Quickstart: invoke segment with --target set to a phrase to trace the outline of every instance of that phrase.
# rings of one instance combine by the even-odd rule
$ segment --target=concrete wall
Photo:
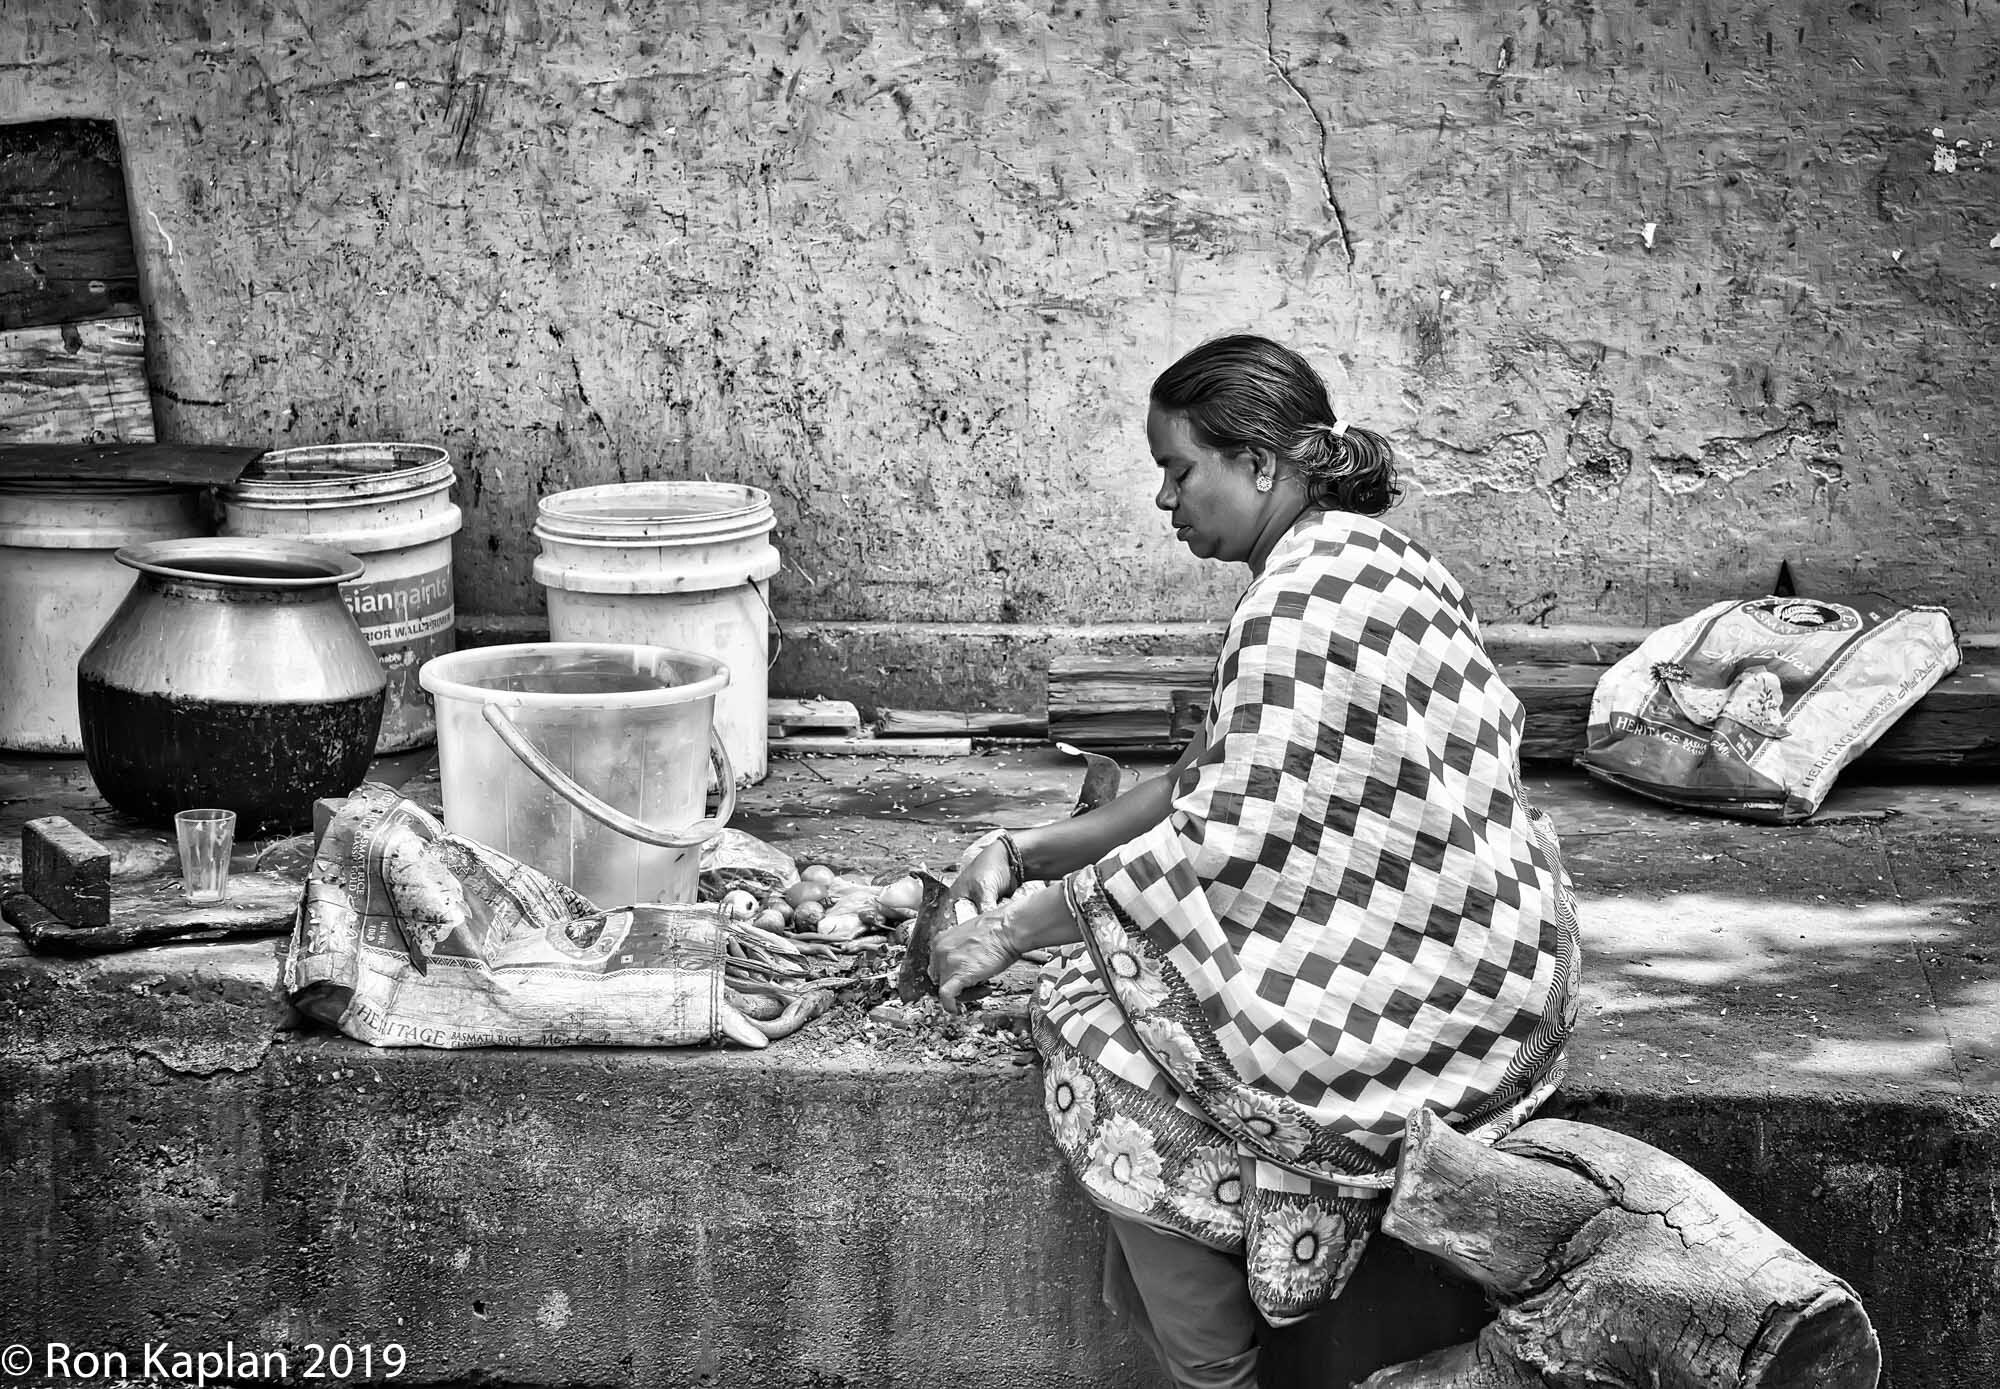
[[[311,1345],[399,1347],[405,1373],[364,1382],[581,1389],[663,1385],[845,1389],[1153,1389],[1148,1357],[1109,1321],[1098,1300],[1102,1221],[1063,1170],[1039,1117],[1040,1071],[998,1059],[946,1065],[901,1052],[789,1046],[758,1054],[707,1050],[377,1051],[343,1040],[280,1034],[269,943],[130,952],[78,967],[0,956],[0,1231],[0,1344],[28,1346],[41,1368],[50,1345],[128,1355],[136,1377],[144,1346],[285,1355],[294,1383],[311,1383]],[[1767,1092],[1754,1076],[1726,1092],[1676,1085],[1681,1069],[1619,1065],[1617,1085],[1575,1084],[1549,1112],[1631,1132],[1692,1164],[1803,1252],[1855,1284],[1883,1341],[1886,1389],[1986,1389],[2000,1372],[1993,1322],[2000,1111],[1988,1100],[1912,1092],[1905,1101]],[[1278,1337],[1270,1380],[1300,1389],[1343,1389],[1372,1369],[1470,1338],[1488,1315],[1480,1296],[1384,1238],[1333,1312]]]
[[[1138,1389],[1155,1384],[1147,1354],[1114,1326],[1100,1302],[1102,1227],[1039,1124],[1040,1069],[999,1060],[944,1067],[915,1053],[679,1050],[376,1051],[340,1039],[284,1037],[268,943],[128,953],[75,968],[43,966],[0,941],[0,1017],[11,1043],[0,1056],[0,1345],[29,1347],[42,1369],[53,1346],[126,1356],[137,1379],[145,1346],[285,1355],[292,1382],[312,1382],[311,1346],[398,1347],[403,1373],[358,1375],[360,1382],[576,1389],[663,1385],[934,1389]],[[1487,1317],[1482,1299],[1386,1241],[1354,1303],[1344,1347],[1316,1327],[1293,1335],[1279,1353],[1320,1367],[1300,1385],[1345,1385],[1349,1376],[1469,1338]],[[2,1361],[0,1384],[43,1382]]]
[[[280,444],[395,436],[447,442],[462,471],[461,607],[471,614],[533,614],[530,526],[538,496],[578,484],[707,474],[772,490],[787,563],[774,602],[801,631],[863,620],[895,624],[909,648],[974,623],[1044,635],[1079,623],[1219,620],[1239,573],[1190,561],[1149,507],[1154,471],[1140,429],[1146,384],[1175,354],[1219,330],[1261,329],[1300,345],[1327,373],[1344,410],[1393,436],[1413,483],[1401,517],[1464,572],[1488,621],[1657,624],[1711,598],[1764,590],[1782,556],[1806,562],[1816,581],[1951,605],[1969,631],[2000,622],[2000,515],[1990,357],[2000,332],[1999,7],[1989,0],[1726,4],[1695,0],[1351,6],[1110,0],[742,4],[735,0],[105,0],[88,6],[20,0],[0,27],[0,116],[111,115],[122,127],[151,316],[161,437]]]

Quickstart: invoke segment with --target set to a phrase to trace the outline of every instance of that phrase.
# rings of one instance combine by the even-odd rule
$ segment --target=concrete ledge
[[[1212,655],[1221,636],[1222,622],[1111,622],[1094,624],[895,622],[784,617],[771,633],[770,693],[779,697],[824,697],[848,700],[871,710],[878,707],[1038,711],[1045,707],[1050,664],[1092,654],[1135,656]],[[1484,627],[1485,641],[1496,662],[1608,665],[1636,647],[1649,630],[1627,625],[1569,625],[1549,627],[1523,623],[1493,623]],[[457,638],[466,647],[548,639],[544,614],[459,614]],[[2000,632],[1961,633],[1961,646],[1970,653],[2000,651]]]
[[[5,1030],[7,1060],[61,1067],[105,1056],[144,1056],[166,1072],[199,1076],[258,1069],[291,1011],[275,988],[276,943],[257,945],[191,945],[104,955],[61,968],[41,968],[11,927],[0,940],[0,1030]]]
[[[913,1067],[836,1068],[729,1053],[375,1053],[342,1042],[282,1045],[257,1073],[175,1084],[142,1060],[101,1058],[53,1069],[8,1067],[4,1159],[8,1227],[31,1232],[22,1285],[10,1287],[9,1337],[27,1343],[299,1346],[339,1340],[401,1343],[410,1355],[409,1383],[445,1383],[489,1377],[532,1385],[861,1382],[1006,1384],[1131,1382],[1130,1350],[1105,1335],[1091,1298],[1070,1296],[1095,1258],[1092,1227],[1031,1125],[1020,1123],[1036,1085],[1026,1071],[957,1073],[949,1086]]]
[[[4,1278],[12,1340],[118,1349],[154,1342],[283,1350],[343,1340],[401,1344],[413,1383],[652,1384],[1138,1385],[1151,1382],[1145,1361],[1097,1307],[1099,1220],[1058,1167],[1040,1125],[1038,1072],[1015,1066],[925,1066],[779,1052],[376,1052],[342,1041],[293,1039],[251,1073],[172,1074],[141,1054],[0,1065],[0,1219],[26,1236]],[[1895,1386],[1993,1383],[1998,1106],[1931,1099],[1902,1103],[1619,1090],[1582,1085],[1552,1111],[1629,1132],[1689,1160],[1808,1254],[1857,1284],[1884,1339]],[[1323,1386],[1469,1334],[1479,1302],[1386,1244],[1352,1299],[1324,1322],[1289,1333],[1273,1355]]]
[[[843,698],[865,707],[1040,711],[1045,705],[1050,664],[1093,653],[1132,656],[1206,655],[1211,660],[1221,634],[1221,622],[1083,624],[906,623],[785,618],[771,631],[771,690],[775,696]],[[1487,643],[1498,660],[1609,663],[1636,646],[1646,633],[1637,628],[1606,626],[1550,628],[1499,623],[1487,629]],[[548,639],[547,621],[540,615],[465,614],[458,618],[458,638],[466,647]]]
[[[964,1061],[920,1038],[818,1024],[772,1050],[378,1052],[333,1036],[282,1031],[271,942],[147,950],[93,962],[0,958],[0,1227],[17,1234],[0,1274],[9,1341],[139,1352],[147,1344],[289,1352],[295,1374],[310,1342],[400,1344],[411,1385],[1152,1385],[1152,1368],[1098,1308],[1100,1220],[1060,1169],[1039,1115],[1039,1071],[991,1047]],[[2000,1379],[2000,988],[1991,969],[2000,795],[1989,788],[1857,788],[1839,793],[1820,824],[1777,830],[1674,815],[1567,780],[1537,787],[1562,827],[1585,898],[1587,1022],[1555,1113],[1624,1130],[1681,1157],[1861,1292],[1884,1343],[1889,1385],[1972,1389]],[[857,865],[942,861],[982,826],[1043,818],[1073,791],[1074,764],[1049,753],[911,768],[872,758],[781,764],[748,796],[747,826],[804,854]],[[1340,1308],[1274,1343],[1271,1383],[1326,1386],[1469,1335],[1482,1317],[1479,1298],[1385,1240]]]

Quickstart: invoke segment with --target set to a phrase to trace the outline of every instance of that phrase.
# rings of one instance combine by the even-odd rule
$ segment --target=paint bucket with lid
[[[455,478],[448,451],[439,446],[404,442],[361,442],[274,450],[263,455],[219,495],[222,535],[287,538],[336,547],[363,560],[362,577],[341,586],[342,595],[390,682],[376,750],[381,755],[429,746],[436,738],[434,709],[418,678],[423,663],[456,649],[451,538],[463,524],[460,510],[448,497]]]
[[[705,654],[723,662],[730,679],[716,701],[716,727],[739,777],[754,783],[766,775],[770,609],[765,592],[781,561],[771,539],[775,518],[768,492],[748,486],[701,481],[655,481],[587,487],[542,498],[534,531],[540,547],[532,573],[546,591],[551,641],[647,643]]]
[[[83,752],[77,693],[77,662],[133,586],[134,573],[114,558],[122,547],[204,535],[198,489],[119,483],[8,483],[0,483],[0,749],[77,755]]]

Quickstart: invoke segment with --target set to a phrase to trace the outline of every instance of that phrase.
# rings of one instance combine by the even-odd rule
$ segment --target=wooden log
[[[73,926],[104,926],[110,921],[112,853],[61,815],[27,820],[22,829],[22,889],[64,923]]]
[[[1171,747],[1185,742],[1204,718],[1212,666],[1205,656],[1087,656],[1052,662],[1048,677],[1048,736],[1053,740],[1095,747]],[[1942,680],[1852,765],[1855,775],[2000,773],[2000,653],[1983,644],[1967,644],[1961,669]],[[1589,707],[1604,665],[1524,662],[1501,665],[1501,676],[1522,702],[1526,716],[1522,752],[1525,763],[1568,765],[1585,746]]]
[[[1499,1312],[1474,1342],[1378,1371],[1362,1389],[1511,1389],[1570,1384],[1686,1389],[1873,1389],[1880,1375],[1880,1343],[1851,1286],[1811,1261],[1686,1164],[1637,1139],[1595,1126],[1560,1120],[1534,1120],[1490,1149],[1458,1134],[1427,1110],[1410,1121],[1382,1231],[1435,1257],[1485,1287]]]
[[[1408,1124],[1392,1208],[1395,1238],[1432,1251],[1485,1287],[1512,1290],[1530,1285],[1550,1264],[1551,1258],[1578,1228],[1613,1204],[1613,1198],[1581,1175],[1546,1162],[1468,1140],[1427,1112]],[[1481,1219],[1468,1223],[1462,1216],[1469,1205],[1482,1211]]]

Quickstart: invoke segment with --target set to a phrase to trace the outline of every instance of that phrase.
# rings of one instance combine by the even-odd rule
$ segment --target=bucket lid
[[[267,590],[298,590],[333,585],[359,578],[366,568],[359,558],[329,546],[281,539],[212,536],[159,541],[118,549],[113,557],[120,563],[147,574],[178,581]]]
[[[665,542],[734,539],[762,534],[774,528],[775,518],[768,491],[743,485],[702,481],[660,481],[603,485],[571,490],[540,499],[535,532],[549,537],[584,542]]]

